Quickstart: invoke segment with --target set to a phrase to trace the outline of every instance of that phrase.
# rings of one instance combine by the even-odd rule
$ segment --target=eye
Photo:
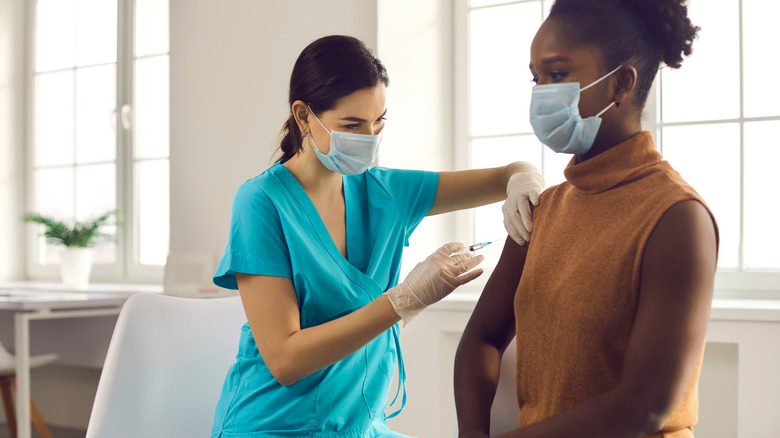
[[[360,125],[359,123],[354,123],[356,124],[352,124],[344,125],[344,129],[352,131],[359,129]]]
[[[564,71],[552,71],[548,74],[553,82],[559,82],[566,78],[568,76],[568,72]]]

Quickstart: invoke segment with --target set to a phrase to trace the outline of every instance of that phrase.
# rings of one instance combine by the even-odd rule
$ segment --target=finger
[[[520,235],[513,226],[505,224],[505,227],[509,235],[518,245],[523,246],[524,246],[526,242]]]
[[[533,190],[528,193],[528,194],[530,202],[535,206],[539,206],[538,205],[540,199],[540,195],[538,191]]]
[[[456,252],[466,248],[464,244],[459,242],[449,242],[439,248],[436,252],[449,256],[454,252]]]
[[[531,207],[530,200],[525,200],[524,202],[520,203],[519,207],[519,212],[521,216],[524,227],[528,233],[530,238],[530,233],[533,229],[533,225],[532,212]]]
[[[457,276],[472,269],[481,263],[484,259],[484,255],[479,255],[452,267],[452,271],[451,271],[453,275]]]
[[[518,210],[512,217],[512,225],[514,229],[515,229],[517,233],[523,240],[528,241],[530,238],[530,234],[523,223],[522,216]]]
[[[459,265],[466,261],[474,258],[474,256],[473,252],[467,252],[469,253],[458,254],[454,254],[449,256],[452,263],[452,265]]]
[[[483,269],[479,268],[468,272],[458,277],[457,278],[458,284],[463,285],[477,278],[483,273]]]

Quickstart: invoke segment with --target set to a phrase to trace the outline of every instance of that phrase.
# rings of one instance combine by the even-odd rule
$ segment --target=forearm
[[[592,398],[576,406],[529,426],[502,434],[498,438],[550,438],[574,436],[581,438],[638,438],[648,434],[656,432],[662,423],[658,418],[653,416],[642,404],[641,397],[628,391],[622,391],[617,389]]]
[[[357,351],[401,320],[384,294],[357,311],[320,325],[303,329],[290,334],[282,346],[283,352],[280,356],[285,359],[277,366],[276,378],[283,384],[288,385],[343,359]]]
[[[502,167],[446,172],[439,172],[439,186],[434,204],[428,215],[433,215],[475,207],[505,200],[507,196],[507,184],[511,176],[520,172],[540,172],[532,164],[525,162],[515,162]]]
[[[499,377],[501,354],[495,346],[479,341],[464,334],[456,354],[454,378],[455,399],[460,437],[475,437],[488,436],[490,424],[490,413]]]

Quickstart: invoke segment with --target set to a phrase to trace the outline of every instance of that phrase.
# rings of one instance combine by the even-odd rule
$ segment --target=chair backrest
[[[90,438],[198,437],[209,436],[219,395],[228,369],[235,360],[240,330],[246,319],[239,297],[207,299],[184,298],[152,294],[138,294],[129,298],[124,305],[117,321],[99,382],[86,436]]]

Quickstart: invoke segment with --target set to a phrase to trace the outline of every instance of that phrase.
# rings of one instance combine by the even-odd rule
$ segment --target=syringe
[[[478,243],[473,244],[462,250],[453,253],[452,255],[466,254],[467,253],[475,251],[481,249],[490,244],[495,242],[495,239],[494,241],[490,241],[486,242]]]

